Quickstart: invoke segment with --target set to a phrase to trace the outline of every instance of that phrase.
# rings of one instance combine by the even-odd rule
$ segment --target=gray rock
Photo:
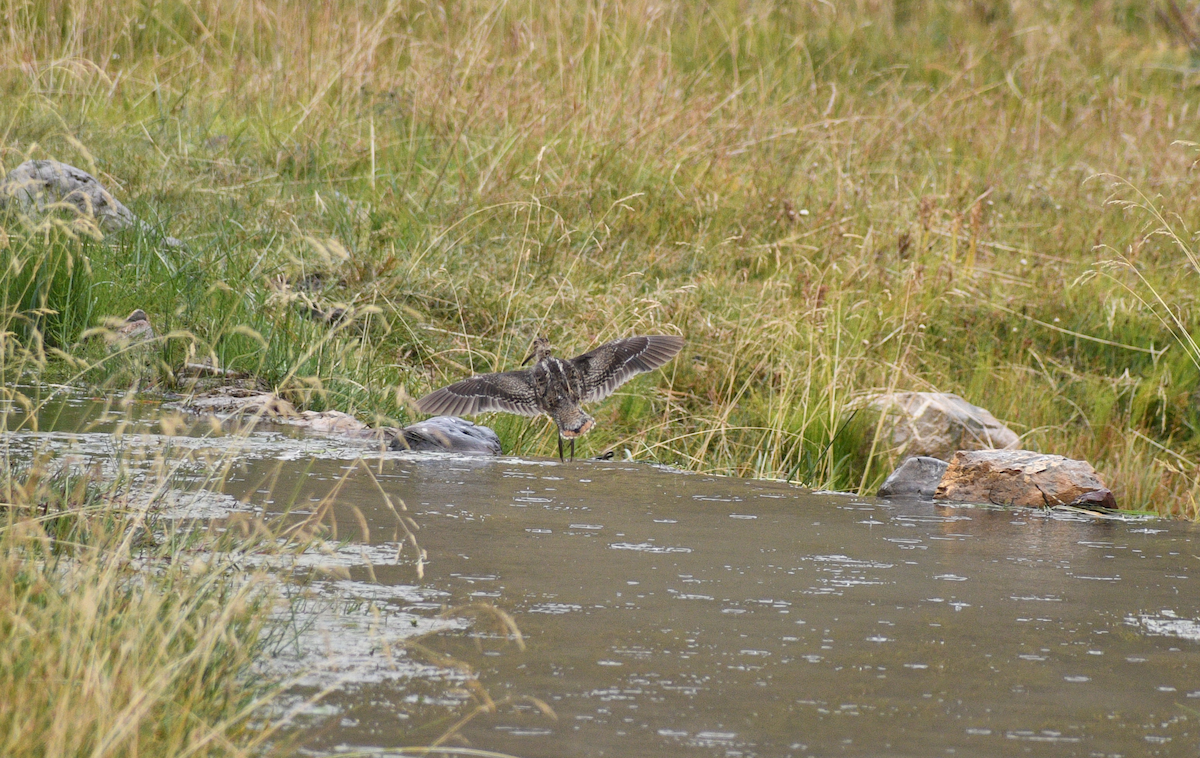
[[[19,212],[29,215],[42,215],[56,207],[70,206],[81,219],[93,220],[99,233],[108,234],[135,226],[154,234],[154,228],[140,220],[118,200],[91,174],[75,167],[53,160],[32,160],[21,164],[7,175],[0,187],[0,209],[14,207]],[[181,240],[165,236],[164,241],[175,248],[183,246]]]
[[[915,456],[908,458],[888,476],[878,492],[878,497],[909,497],[932,498],[949,464],[939,459],[925,456]]]
[[[491,429],[454,416],[438,416],[417,423],[404,428],[391,443],[391,448],[397,450],[442,451],[488,455],[502,455],[501,443],[495,432]]]
[[[882,415],[881,442],[899,457],[924,456],[948,460],[958,451],[1017,447],[1020,438],[985,409],[971,404],[955,394],[923,392],[895,392],[868,398],[868,406]]]
[[[954,456],[937,489],[933,499],[940,501],[1038,507],[1075,504],[1116,508],[1115,499],[1091,465],[1082,461],[1024,450],[990,450],[986,451],[960,451]]]

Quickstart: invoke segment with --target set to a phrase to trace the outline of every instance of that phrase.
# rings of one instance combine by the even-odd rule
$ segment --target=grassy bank
[[[144,308],[165,338],[154,353],[161,385],[190,352],[253,372],[311,408],[335,407],[369,420],[410,421],[407,399],[472,371],[512,368],[538,331],[569,353],[630,332],[677,331],[690,341],[680,359],[601,406],[587,450],[627,447],[637,455],[704,471],[797,479],[816,486],[871,490],[892,462],[844,426],[855,398],[884,388],[953,391],[988,409],[1022,435],[1023,446],[1092,461],[1125,507],[1197,515],[1197,352],[1185,338],[1197,325],[1191,219],[1197,210],[1196,148],[1200,124],[1195,3],[869,0],[789,3],[401,2],[0,2],[0,161],[7,170],[30,157],[54,157],[94,172],[139,215],[188,243],[188,250],[162,249],[152,235],[128,234],[106,244],[6,223],[4,306],[27,314],[5,350],[29,350],[51,376],[71,375],[70,357],[99,355],[81,336],[105,318]],[[553,455],[554,440],[542,420],[490,418],[509,450]],[[332,324],[313,317],[305,298],[350,307],[352,318]],[[122,385],[129,373],[117,368],[88,372],[87,381]]]

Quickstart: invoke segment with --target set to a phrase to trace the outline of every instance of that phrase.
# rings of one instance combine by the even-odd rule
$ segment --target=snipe
[[[570,453],[573,460],[576,439],[592,428],[595,420],[582,410],[581,405],[602,400],[635,375],[656,369],[670,361],[682,348],[684,341],[680,336],[648,335],[611,341],[577,357],[565,360],[554,357],[552,345],[543,336],[535,339],[532,352],[521,365],[534,361],[531,368],[507,372],[476,375],[428,394],[417,401],[417,409],[423,413],[438,415],[467,415],[495,411],[535,416],[545,413],[557,424],[559,458],[563,460],[563,438],[570,440]]]

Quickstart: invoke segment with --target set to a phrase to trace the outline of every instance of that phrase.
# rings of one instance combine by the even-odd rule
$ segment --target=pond
[[[310,755],[375,750],[431,742],[461,714],[474,681],[502,706],[473,718],[460,732],[473,747],[524,756],[1080,755],[1194,755],[1200,740],[1200,530],[1193,524],[1147,519],[1096,519],[1072,513],[894,502],[804,490],[787,484],[695,475],[633,462],[530,460],[381,452],[367,445],[264,426],[244,436],[197,436],[169,438],[149,426],[114,445],[108,428],[8,436],[10,449],[54,447],[84,458],[110,456],[116,448],[237,450],[238,465],[225,482],[226,493],[268,513],[327,500],[337,516],[339,542],[323,557],[342,568],[310,585],[340,610],[332,614],[312,600],[306,642],[273,666],[315,670],[294,687],[295,701],[328,686],[333,692],[295,717],[291,738]],[[503,634],[470,635],[487,626],[440,618],[442,608],[488,603],[511,615],[524,637],[523,651]],[[411,633],[445,629],[440,651],[471,667],[457,672],[391,647]],[[401,502],[420,529],[416,536],[428,559],[419,579],[396,521]],[[78,413],[67,413],[58,425],[79,430]],[[447,713],[432,727],[421,723],[436,713]]]

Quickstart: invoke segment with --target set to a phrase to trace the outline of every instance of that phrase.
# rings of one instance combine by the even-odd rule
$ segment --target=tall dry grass
[[[1194,273],[1146,215],[1108,203],[1114,176],[1140,189],[1168,214],[1188,219],[1197,206],[1193,151],[1178,140],[1196,141],[1195,5],[1099,0],[1088,3],[867,0],[839,3],[683,2],[278,2],[37,3],[6,1],[0,33],[0,162],[9,168],[29,156],[52,156],[95,170],[147,218],[189,241],[189,252],[161,254],[140,237],[96,248],[91,320],[141,307],[230,366],[248,368],[314,408],[333,406],[379,421],[408,420],[407,398],[470,371],[512,367],[534,332],[545,332],[567,352],[636,331],[679,331],[690,341],[679,361],[600,408],[594,449],[619,448],[700,470],[797,479],[815,486],[872,490],[893,457],[847,424],[855,398],[887,388],[955,391],[1009,423],[1028,447],[1091,460],[1127,507],[1196,515],[1196,366],[1172,334],[1194,331]],[[320,283],[305,295],[362,310],[333,330],[271,294],[279,278]],[[494,418],[507,446],[522,454],[550,454],[554,439],[537,422]],[[1167,327],[1141,287],[1152,287],[1180,321]],[[1116,249],[1137,269],[1095,277]],[[31,237],[19,224],[8,224],[10,249]],[[182,347],[163,355],[165,383]]]
[[[268,621],[287,601],[279,586],[288,572],[269,570],[270,560],[303,551],[327,534],[328,501],[304,517],[263,518],[234,513],[210,523],[186,516],[186,506],[196,499],[217,498],[238,458],[238,435],[230,435],[225,453],[212,456],[130,442],[141,433],[186,434],[185,423],[166,412],[140,417],[135,389],[155,368],[157,346],[116,340],[113,333],[99,327],[92,341],[71,353],[64,335],[81,333],[80,313],[90,307],[83,285],[92,249],[65,228],[49,228],[42,248],[32,254],[25,238],[10,247],[0,287],[5,296],[0,313],[0,587],[0,754],[7,756],[250,756],[272,751],[282,711],[275,703],[288,682],[263,674],[263,659],[289,632]],[[93,431],[61,416],[65,386],[40,383],[56,371],[76,386],[88,375],[107,376],[133,390],[84,414],[83,423],[105,429],[112,443],[111,456],[77,449],[69,435]],[[260,568],[247,568],[243,558],[252,554],[268,557]]]
[[[0,753],[13,756],[221,756],[254,754],[271,732],[251,719],[260,719],[273,687],[256,683],[251,676],[269,638],[264,619],[278,599],[266,574],[245,573],[230,559],[215,558],[216,540],[156,523],[156,503],[141,489],[87,472],[55,471],[42,461],[22,465],[5,455],[6,473],[0,484],[0,637]]]

